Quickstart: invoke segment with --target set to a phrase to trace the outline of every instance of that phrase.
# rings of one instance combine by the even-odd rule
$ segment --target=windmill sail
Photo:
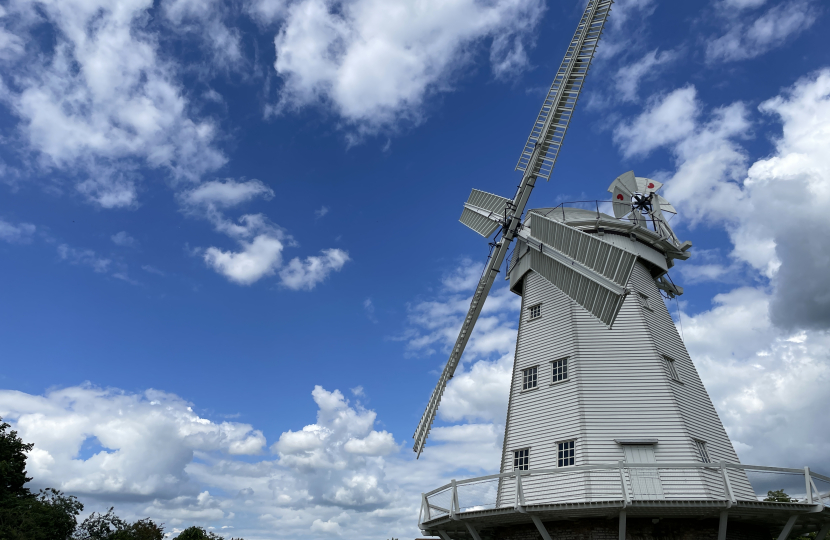
[[[517,234],[528,199],[538,177],[549,179],[607,18],[613,0],[589,0],[575,33],[522,152],[517,169],[524,172],[520,185],[512,201],[503,207],[503,224],[494,224],[491,216],[480,221],[474,216],[485,217],[475,209],[484,209],[495,214],[493,208],[477,205],[471,200],[478,192],[474,191],[462,215],[462,222],[487,237],[502,226],[502,238],[496,243],[475,292],[457,340],[414,434],[414,451],[420,456],[428,436],[444,391],[458,364],[492,285],[497,275],[511,243]],[[495,204],[495,200],[482,196],[482,201]]]
[[[511,267],[511,280],[517,279],[528,270],[536,271],[565,294],[608,326],[612,326],[627,293],[626,286],[637,258],[635,254],[605,242],[592,235],[538,214],[533,214],[531,233],[520,234],[527,247],[521,246],[517,248],[518,254]]]
[[[500,218],[504,218],[503,213],[511,202],[510,200],[502,197],[485,192],[473,189],[471,194],[463,210],[459,221],[485,237],[491,236],[501,225]]]
[[[529,165],[532,174],[549,180],[580,93],[612,4],[614,0],[590,0],[582,17],[541,109],[515,169],[527,172]],[[531,157],[537,145],[541,146],[541,154],[539,159],[532,162]]]

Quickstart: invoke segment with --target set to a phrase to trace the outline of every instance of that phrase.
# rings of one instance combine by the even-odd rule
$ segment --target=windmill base
[[[626,539],[631,540],[718,540],[719,519],[661,519],[655,523],[649,518],[630,518],[626,524]],[[564,521],[542,522],[552,540],[619,540],[618,520],[614,519],[602,518],[574,521]],[[730,523],[726,536],[726,540],[769,540],[775,536],[766,524]],[[533,524],[509,526],[492,530],[492,540],[540,540],[540,533]]]

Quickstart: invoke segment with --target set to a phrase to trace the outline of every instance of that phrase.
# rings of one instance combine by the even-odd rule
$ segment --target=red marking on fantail
[[[649,183],[648,186],[649,190],[650,189],[654,188],[654,184],[653,183]]]
[[[615,197],[619,200],[623,200],[624,198],[622,194],[619,194]]]

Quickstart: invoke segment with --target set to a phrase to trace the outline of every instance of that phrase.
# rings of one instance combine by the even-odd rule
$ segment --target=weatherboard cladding
[[[710,458],[714,462],[723,461],[733,463],[739,463],[738,457],[714,407],[710,398],[671,318],[664,302],[656,301],[661,296],[653,280],[641,277],[642,283],[637,288],[649,297],[651,310],[643,309],[643,316],[658,353],[673,360],[681,382],[671,380],[663,361],[664,373],[674,396],[690,436],[688,442],[692,451],[696,453],[694,446],[694,439],[704,441]],[[754,493],[745,473],[729,472],[731,486],[736,497],[754,499]],[[705,476],[713,491],[722,490],[722,480],[719,474],[712,471],[705,471]]]
[[[625,459],[623,449],[614,439],[658,439],[654,449],[656,462],[699,462],[694,446],[694,438],[706,441],[712,461],[724,460],[735,463],[739,461],[672,321],[651,275],[643,262],[636,262],[627,285],[634,292],[626,297],[611,330],[532,268],[528,257],[517,256],[510,273],[511,289],[524,295],[509,404],[502,471],[512,471],[513,449],[530,448],[530,469],[556,468],[557,442],[576,440],[576,465],[618,462]],[[716,471],[689,472],[661,469],[659,473],[665,498],[725,498],[722,481]],[[566,490],[569,500],[619,498],[619,477],[613,478],[607,473],[590,473],[590,478],[575,474]],[[525,499],[558,499],[566,495],[559,489],[555,494],[550,479],[547,485],[535,484],[531,477],[523,482]],[[551,361],[569,357],[569,380],[550,385]],[[522,369],[538,365],[540,385],[534,390],[521,391]],[[737,498],[753,498],[748,480],[733,471],[729,476]],[[515,496],[515,485],[504,482],[500,490],[500,504],[510,504]],[[663,354],[675,360],[682,384],[668,378]],[[528,307],[541,302],[542,317],[530,321]],[[651,310],[642,306],[636,292],[648,296]]]

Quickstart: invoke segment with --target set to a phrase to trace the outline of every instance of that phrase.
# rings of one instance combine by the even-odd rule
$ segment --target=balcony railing
[[[809,468],[795,469],[725,463],[620,463],[519,471],[450,482],[422,496],[419,525],[444,517],[457,518],[467,513],[501,509],[522,511],[524,507],[587,503],[620,502],[624,506],[642,501],[722,501],[728,506],[743,501],[763,501],[769,491],[784,490],[795,502],[830,507],[830,477],[811,472]]]

